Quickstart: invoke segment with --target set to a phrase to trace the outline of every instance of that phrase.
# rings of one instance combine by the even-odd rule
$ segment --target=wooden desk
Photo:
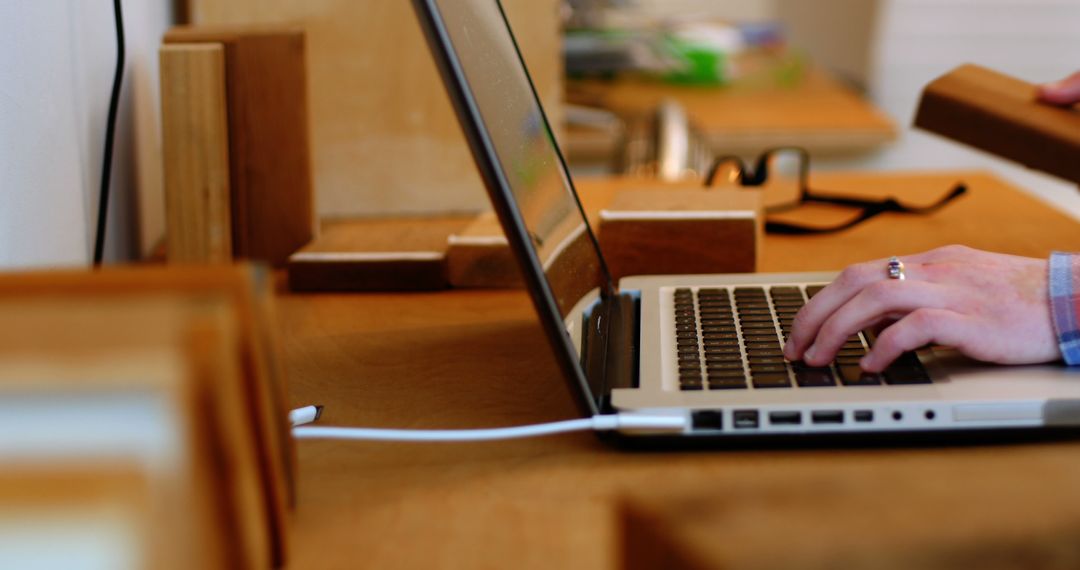
[[[1017,540],[1011,560],[1038,562],[1057,556],[1075,568],[1080,507],[1080,442],[970,448],[784,451],[723,451],[703,453],[625,453],[606,448],[590,433],[529,440],[459,444],[414,444],[303,442],[299,445],[299,493],[293,524],[291,568],[424,567],[479,568],[614,568],[622,562],[625,530],[620,514],[631,504],[650,506],[672,494],[701,498],[702,505],[734,505],[735,518],[698,513],[717,541],[731,549],[735,567],[783,568],[769,557],[788,535],[809,527],[822,540],[802,549],[807,564],[828,562],[837,549],[870,534],[881,548],[926,548],[928,559],[963,567],[964,556],[999,535],[968,536],[954,529],[951,550],[894,529],[933,528],[939,515],[952,526],[975,518]],[[431,428],[491,427],[566,419],[575,413],[524,292],[456,290],[436,293],[283,295],[280,310],[293,405],[325,403],[324,424]],[[1054,248],[1080,251],[1080,225],[985,174],[950,173],[907,177],[829,175],[815,180],[823,189],[878,188],[915,199],[921,191],[934,196],[959,178],[968,179],[972,193],[936,218],[885,217],[846,235],[815,238],[766,238],[762,270],[834,269],[863,258],[908,252],[952,241],[1041,257]],[[876,509],[859,524],[822,532],[818,509],[854,513],[867,498]],[[696,544],[671,541],[638,529],[636,544]],[[1048,538],[1040,542],[1024,541],[1038,533]],[[926,524],[901,526],[897,518]],[[1027,503],[1039,511],[1017,512]],[[1013,519],[1024,525],[1007,532]]]
[[[678,86],[640,80],[622,80],[611,82],[595,80],[570,80],[567,84],[568,100],[572,103],[601,107],[626,117],[638,116],[652,112],[663,99],[671,98],[683,105],[691,121],[699,128],[716,153],[750,155],[775,146],[802,146],[816,156],[867,152],[895,138],[896,130],[892,121],[853,91],[822,72],[812,68],[795,85],[763,84],[734,84],[726,87]],[[612,134],[581,128],[567,130],[564,147],[570,160],[593,160],[614,155],[616,141]]]

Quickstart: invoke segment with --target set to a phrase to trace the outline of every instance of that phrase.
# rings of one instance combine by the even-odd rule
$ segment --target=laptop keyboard
[[[813,367],[800,362],[788,362],[783,358],[782,343],[790,334],[795,315],[807,300],[800,287],[791,286],[721,288],[677,289],[674,294],[675,328],[680,390],[770,389],[798,387],[803,388],[913,384],[930,383],[930,378],[914,353],[906,353],[879,375],[862,372],[858,364],[874,336],[866,332],[857,333],[845,341],[834,362],[827,366]],[[810,297],[825,287],[821,285],[806,286],[805,294]]]

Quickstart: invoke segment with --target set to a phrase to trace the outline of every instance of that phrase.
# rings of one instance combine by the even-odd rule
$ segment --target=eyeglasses
[[[930,214],[967,192],[967,186],[960,181],[945,195],[931,205],[922,207],[904,205],[892,197],[876,200],[822,193],[809,188],[809,155],[803,148],[785,147],[768,150],[759,157],[753,169],[748,168],[741,158],[733,156],[723,156],[714,160],[705,181],[705,186],[710,189],[721,183],[763,190],[764,209],[767,215],[793,210],[807,203],[826,204],[861,209],[860,213],[853,218],[840,224],[831,226],[808,226],[775,220],[766,219],[765,228],[767,233],[790,235],[824,234],[838,232],[849,229],[885,212],[916,214]]]

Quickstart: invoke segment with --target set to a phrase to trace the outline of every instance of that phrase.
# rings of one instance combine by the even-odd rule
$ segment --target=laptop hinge
[[[639,298],[626,292],[602,299],[586,317],[583,356],[583,366],[593,392],[598,398],[601,410],[609,409],[610,394],[613,389],[637,387],[638,382]]]

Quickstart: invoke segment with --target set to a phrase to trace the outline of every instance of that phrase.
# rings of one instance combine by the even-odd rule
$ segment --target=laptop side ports
[[[695,431],[701,430],[714,431],[719,431],[723,429],[723,413],[719,410],[700,410],[691,412],[692,429]]]
[[[733,413],[733,426],[737,429],[744,429],[757,428],[759,425],[759,412],[756,410],[735,410]]]
[[[770,412],[768,416],[770,425],[800,425],[802,422],[802,414],[798,411],[773,411],[775,412]]]
[[[811,413],[812,424],[842,424],[844,420],[844,415],[842,410],[816,410]]]

